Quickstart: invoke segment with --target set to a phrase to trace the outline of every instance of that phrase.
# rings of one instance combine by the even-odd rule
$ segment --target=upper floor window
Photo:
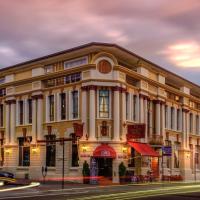
[[[61,105],[60,103],[61,109],[61,120],[67,119],[66,118],[66,93],[61,93],[60,96],[60,101]]]
[[[6,83],[5,82],[5,77],[1,78],[0,79],[0,84]]]
[[[28,99],[28,123],[31,124],[32,122],[32,99]]]
[[[196,115],[196,134],[199,134],[199,115]]]
[[[78,118],[78,112],[79,108],[78,99],[78,92],[79,91],[76,90],[72,91],[72,118],[74,119]]]
[[[6,94],[6,89],[4,88],[2,89],[0,89],[0,97],[7,95]]]
[[[79,166],[79,162],[78,147],[78,141],[75,135],[76,134],[72,134],[72,139],[73,137],[72,144],[72,152],[71,157],[72,155],[71,160],[72,162],[71,163],[72,167],[78,167]]]
[[[19,124],[22,125],[23,124],[24,114],[24,103],[21,99],[21,101],[19,101]]]
[[[52,65],[48,65],[46,66],[45,67],[45,73],[49,73],[54,72],[54,66]]]
[[[88,64],[88,58],[86,55],[85,57],[77,58],[78,59],[69,60],[64,62],[64,69],[67,69],[83,65]]]
[[[81,79],[81,73],[76,73],[72,74],[65,76],[65,82],[66,84],[80,81]]]
[[[4,112],[3,108],[3,104],[1,104],[0,107],[0,127],[3,127],[3,112]]]
[[[109,90],[99,90],[99,117],[102,118],[109,118]]]
[[[55,105],[54,99],[54,95],[50,95],[49,98],[49,119],[50,121],[54,121],[54,105],[55,107],[54,103]]]

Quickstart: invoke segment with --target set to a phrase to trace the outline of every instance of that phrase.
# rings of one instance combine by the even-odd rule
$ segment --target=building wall
[[[127,142],[126,137],[128,125],[138,123],[146,123],[145,137],[137,141],[148,143],[159,152],[162,146],[171,144],[173,150],[172,156],[169,160],[170,166],[167,167],[167,158],[164,158],[164,175],[180,175],[187,180],[196,178],[200,178],[200,168],[199,164],[195,167],[195,157],[193,152],[197,151],[200,155],[199,149],[200,125],[200,103],[198,98],[190,94],[190,90],[187,82],[179,83],[183,85],[179,90],[172,87],[165,83],[167,75],[154,70],[144,62],[141,62],[136,65],[136,70],[131,70],[130,67],[120,65],[121,58],[105,51],[95,52],[91,54],[83,53],[79,56],[77,52],[74,55],[75,60],[82,58],[88,55],[88,61],[82,65],[80,63],[65,69],[65,61],[66,55],[53,60],[45,61],[46,64],[26,66],[27,70],[18,72],[15,70],[8,73],[5,78],[6,82],[0,85],[0,87],[6,89],[6,95],[2,95],[1,102],[4,108],[3,117],[3,124],[0,128],[1,134],[1,139],[4,139],[4,163],[2,169],[14,172],[16,176],[21,178],[28,174],[31,179],[42,179],[41,168],[46,164],[46,142],[38,142],[45,139],[48,134],[48,127],[51,127],[51,134],[55,134],[57,138],[70,138],[72,133],[74,133],[73,123],[84,123],[83,130],[83,135],[79,142],[79,167],[71,167],[71,157],[72,153],[71,142],[66,142],[65,147],[65,175],[69,177],[81,177],[82,165],[86,159],[89,164],[95,148],[105,142],[116,151],[117,158],[113,160],[113,182],[119,182],[118,171],[119,163],[123,161],[128,168],[136,172],[135,168],[128,167],[129,159]],[[19,161],[19,155],[18,138],[25,136],[32,136],[30,147],[30,166],[26,167],[18,165]],[[56,167],[50,167],[46,178],[60,178],[62,175],[62,145],[58,142],[56,145]],[[109,99],[109,117],[105,118],[99,118],[99,89],[108,89],[110,94]],[[73,90],[78,90],[79,98],[78,104],[79,106],[77,119],[72,119],[72,108],[73,103],[70,95]],[[59,96],[62,92],[66,93],[67,113],[67,119],[63,120],[60,119],[60,101]],[[49,121],[49,111],[48,96],[55,95],[54,121]],[[61,77],[81,72],[81,80],[77,81],[71,81],[66,84],[57,80],[66,80]],[[152,168],[148,159],[143,158],[143,164],[139,172],[144,175]],[[32,98],[32,123],[28,123],[28,113],[27,100]],[[19,125],[19,101],[24,101],[23,123]],[[180,164],[179,168],[174,168],[174,156],[177,144],[179,144],[178,151]],[[101,127],[104,120],[108,129],[108,136],[105,137],[101,135]],[[111,69],[105,69],[98,65],[101,60],[106,60],[110,65]],[[47,86],[48,80],[57,79],[52,86]],[[47,74],[47,66],[52,65],[49,72]],[[190,120],[190,113],[193,113],[193,121]],[[72,178],[73,181],[80,181],[81,179]],[[162,173],[162,167],[160,163],[160,173]],[[191,123],[193,127],[190,132]],[[179,108],[180,113],[176,114]],[[199,116],[197,120],[196,115]]]

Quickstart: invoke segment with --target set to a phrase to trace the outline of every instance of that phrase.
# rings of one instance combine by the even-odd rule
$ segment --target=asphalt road
[[[4,200],[8,199],[10,200],[14,199],[33,200],[77,200],[93,200],[91,199],[98,200],[123,200],[134,199],[163,200],[175,200],[173,199],[182,200],[193,200],[200,199],[200,184],[169,184],[165,185],[161,184],[149,184],[145,185],[133,185],[111,186],[83,186],[81,185],[76,187],[72,187],[68,186],[65,190],[55,189],[49,189],[47,190],[41,189],[42,187],[35,188],[31,188],[24,190],[15,191],[9,192],[0,192],[0,200]]]

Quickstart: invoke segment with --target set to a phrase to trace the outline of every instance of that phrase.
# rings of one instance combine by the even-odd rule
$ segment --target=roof
[[[189,84],[191,88],[195,87],[196,89],[200,89],[200,86],[170,71],[138,55],[116,44],[112,43],[90,42],[92,43],[89,43],[72,48],[62,51],[44,56],[27,61],[10,66],[3,68],[0,69],[0,72],[4,72],[4,71],[18,67],[22,67],[25,65],[33,64],[36,62],[48,59],[48,58],[52,58],[63,54],[66,54],[78,51],[79,50],[81,50],[92,47],[100,47],[113,48],[118,50],[124,53],[134,57],[138,59],[146,62],[153,66],[156,69],[162,71],[162,72],[172,76],[174,80],[175,79],[176,79],[180,81],[184,81],[185,83]]]

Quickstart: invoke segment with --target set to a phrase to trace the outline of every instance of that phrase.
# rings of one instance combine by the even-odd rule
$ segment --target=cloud
[[[20,62],[76,46],[82,44],[93,41],[116,43],[166,68],[183,75],[189,79],[196,77],[196,72],[199,68],[195,67],[195,72],[187,73],[189,68],[184,68],[180,71],[178,66],[197,66],[198,61],[197,57],[199,49],[192,53],[186,53],[182,50],[176,50],[172,48],[177,45],[183,43],[183,41],[195,41],[195,45],[199,47],[200,36],[199,33],[200,29],[198,20],[200,16],[199,12],[200,4],[200,0],[173,0],[173,7],[168,0],[108,0],[104,1],[94,0],[75,0],[71,1],[61,0],[14,0],[16,1],[9,0],[7,1],[0,1],[0,67],[5,67]],[[196,82],[200,83],[199,79],[194,78]]]

